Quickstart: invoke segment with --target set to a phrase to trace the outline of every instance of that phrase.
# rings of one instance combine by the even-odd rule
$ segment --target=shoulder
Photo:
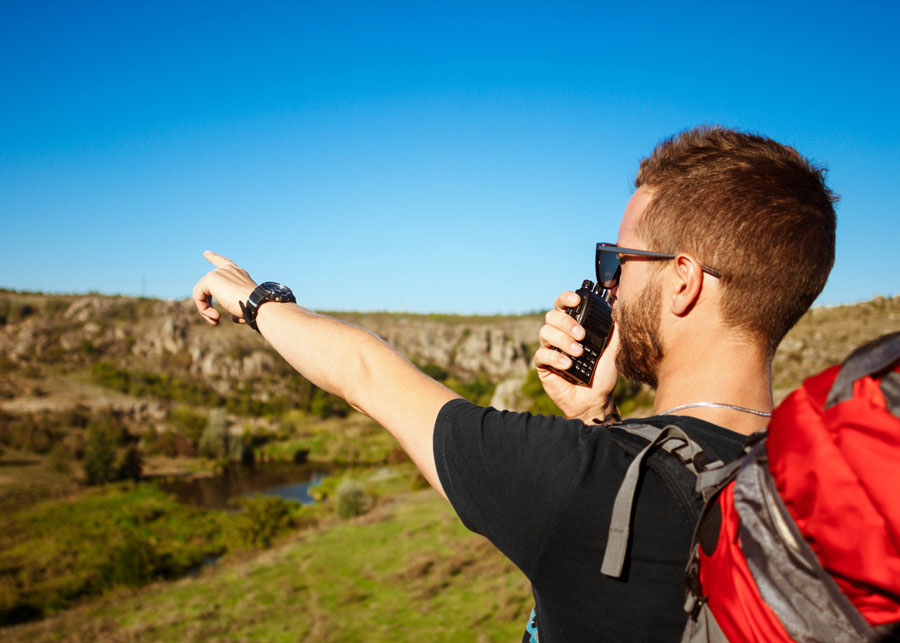
[[[559,417],[502,411],[478,406],[463,399],[446,403],[439,414],[434,431],[434,455],[438,475],[449,500],[466,526],[488,538],[529,576],[536,568],[545,544],[558,529],[561,515],[571,513],[573,504],[587,492],[591,499],[582,506],[595,518],[597,504],[610,505],[630,459],[605,426],[587,426],[583,422]]]
[[[543,452],[553,448],[577,450],[595,449],[599,445],[613,444],[614,440],[605,426],[587,425],[580,420],[569,420],[555,415],[537,415],[527,412],[517,412],[498,410],[492,407],[482,407],[463,399],[456,399],[445,403],[438,415],[435,427],[435,449],[452,446],[468,449],[483,446],[492,446],[492,452],[519,455],[532,448]]]
[[[711,456],[726,462],[730,461],[742,455],[747,436],[733,431],[725,427],[692,417],[668,415],[626,420],[615,425],[624,433],[639,425],[647,425],[660,428],[673,425],[685,432],[690,438],[696,442]]]

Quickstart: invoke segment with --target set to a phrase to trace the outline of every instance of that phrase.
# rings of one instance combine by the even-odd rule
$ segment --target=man
[[[600,276],[614,297],[616,332],[600,360],[591,387],[573,386],[549,368],[567,369],[572,361],[553,347],[577,357],[584,331],[562,310],[579,302],[574,292],[563,293],[546,317],[535,362],[545,388],[568,419],[502,412],[476,407],[427,377],[374,335],[288,303],[272,303],[243,270],[217,254],[204,255],[216,266],[193,289],[198,310],[212,325],[220,321],[213,297],[239,322],[251,321],[271,344],[304,376],[378,421],[397,438],[434,488],[451,502],[465,525],[492,540],[532,581],[537,625],[523,640],[539,635],[541,641],[677,640],[685,620],[681,611],[683,570],[693,523],[660,476],[650,470],[638,489],[628,560],[620,579],[600,574],[613,500],[631,459],[605,424],[616,415],[611,395],[618,372],[657,387],[652,425],[676,424],[719,459],[729,460],[740,454],[744,436],[763,427],[772,403],[770,364],[776,345],[820,293],[834,259],[834,195],[825,186],[822,173],[793,150],[764,138],[719,128],[697,128],[662,143],[641,165],[635,191],[624,212],[615,251],[600,250]]]

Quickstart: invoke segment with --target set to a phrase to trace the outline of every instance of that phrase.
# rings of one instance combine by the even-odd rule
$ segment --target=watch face
[[[281,284],[274,282],[265,282],[260,285],[267,290],[279,296],[287,296],[293,293],[288,287]]]

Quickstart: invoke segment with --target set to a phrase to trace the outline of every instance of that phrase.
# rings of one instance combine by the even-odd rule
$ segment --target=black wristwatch
[[[246,303],[238,301],[241,309],[244,321],[253,329],[259,332],[256,322],[259,307],[266,302],[295,303],[296,299],[290,288],[281,284],[274,282],[264,282],[257,287],[250,295]]]

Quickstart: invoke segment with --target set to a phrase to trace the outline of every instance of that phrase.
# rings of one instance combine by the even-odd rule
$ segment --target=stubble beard
[[[658,383],[659,366],[664,355],[660,335],[660,319],[661,287],[658,282],[646,284],[636,301],[627,303],[619,301],[613,312],[614,319],[618,327],[620,348],[616,358],[616,366],[619,372],[628,379],[656,388]]]

